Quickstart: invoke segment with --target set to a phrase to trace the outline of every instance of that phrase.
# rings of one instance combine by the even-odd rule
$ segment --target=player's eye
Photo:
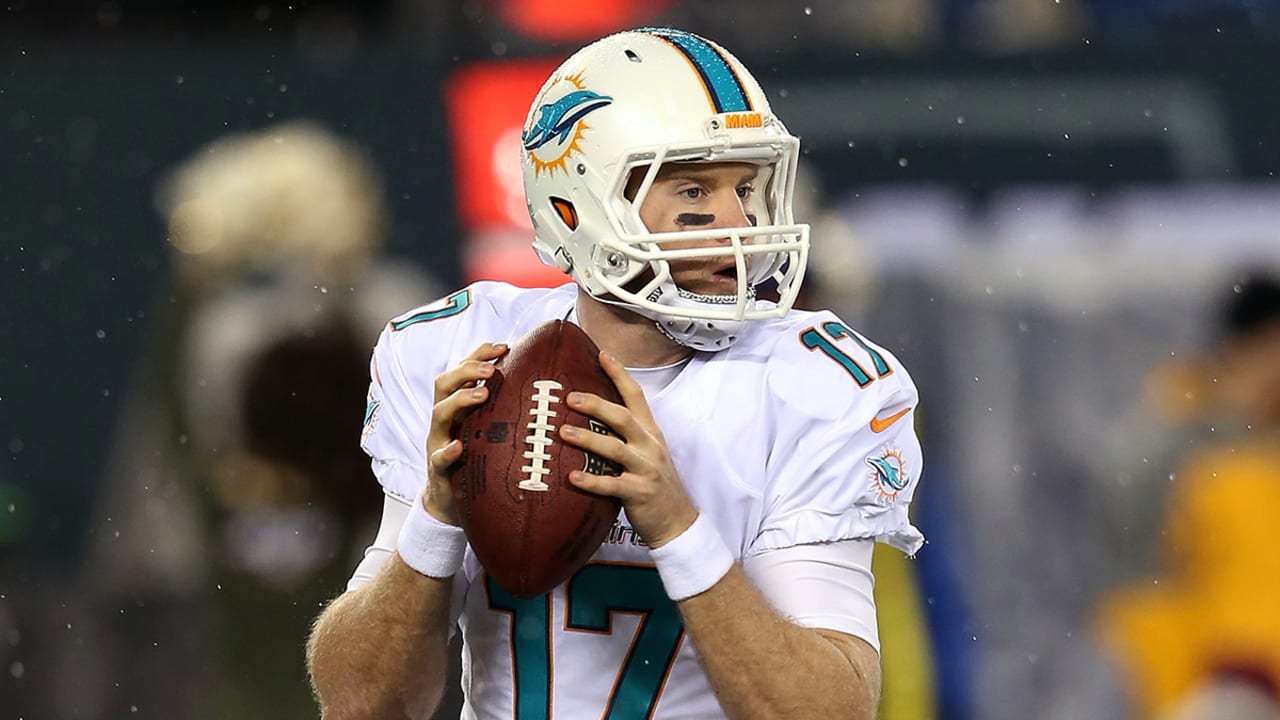
[[[738,187],[736,191],[739,198],[745,199],[751,196],[754,192],[754,186],[751,184],[746,184]]]
[[[704,193],[702,188],[695,186],[691,186],[680,191],[680,194],[688,200],[696,200],[702,197]]]

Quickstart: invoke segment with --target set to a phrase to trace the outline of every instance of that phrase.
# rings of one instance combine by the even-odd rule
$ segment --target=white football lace
[[[532,432],[523,439],[530,447],[522,456],[531,463],[521,467],[521,472],[528,475],[517,484],[523,490],[546,492],[550,488],[543,480],[543,476],[550,474],[551,470],[544,465],[553,458],[546,450],[554,442],[550,434],[556,427],[549,421],[558,414],[550,408],[550,403],[561,403],[560,397],[551,393],[555,390],[563,390],[563,385],[553,380],[537,380],[532,383],[537,392],[529,398],[536,403],[528,412],[534,419],[525,426]]]

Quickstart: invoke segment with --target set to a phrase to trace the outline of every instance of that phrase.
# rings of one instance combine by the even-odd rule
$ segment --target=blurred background
[[[0,16],[0,718],[315,718],[301,658],[308,623],[342,587],[376,524],[380,495],[358,446],[370,347],[386,319],[480,277],[528,285],[560,283],[531,253],[515,148],[528,103],[547,73],[576,47],[614,30],[656,23],[699,32],[727,46],[750,66],[804,149],[797,217],[816,226],[805,304],[830,307],[903,359],[923,393],[918,424],[927,464],[914,514],[930,542],[915,560],[876,555],[886,685],[881,717],[910,719],[1275,718],[1280,665],[1280,363],[1280,132],[1280,4],[1272,0],[725,0],[428,0],[310,1],[5,0]]]

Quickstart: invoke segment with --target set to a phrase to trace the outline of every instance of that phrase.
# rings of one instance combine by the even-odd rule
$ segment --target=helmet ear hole
[[[552,206],[556,211],[557,215],[570,231],[574,231],[578,228],[579,221],[577,212],[573,204],[569,201],[559,197],[551,196],[549,200]]]

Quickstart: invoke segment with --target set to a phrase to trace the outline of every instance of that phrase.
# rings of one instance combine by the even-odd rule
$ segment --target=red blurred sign
[[[531,102],[543,83],[559,64],[559,59],[481,63],[458,70],[445,87],[446,110],[453,144],[453,164],[459,216],[466,238],[463,259],[466,280],[499,279],[523,286],[549,286],[563,284],[569,278],[559,271],[542,265],[530,246],[533,232],[524,197],[520,163],[521,133]]]
[[[585,41],[627,28],[646,24],[656,17],[671,4],[671,0],[502,0],[499,4],[500,14],[504,21],[530,38],[554,41]]]
[[[487,230],[497,225],[531,229],[524,201],[520,164],[520,133],[531,102],[542,84],[558,65],[559,61],[520,61],[471,65],[456,72],[447,84],[445,91],[448,117],[453,143],[456,192],[461,222],[467,231]]]

